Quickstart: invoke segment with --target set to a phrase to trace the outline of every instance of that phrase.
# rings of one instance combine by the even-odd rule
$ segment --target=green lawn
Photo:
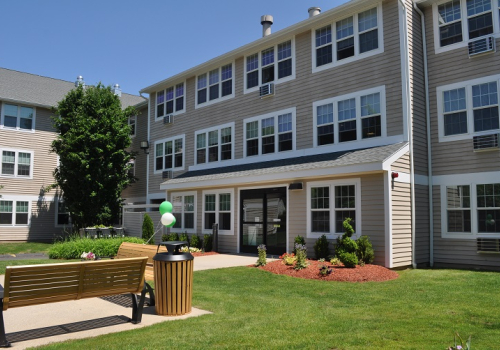
[[[51,243],[41,243],[31,242],[27,243],[23,242],[21,243],[4,243],[0,244],[0,254],[8,254],[31,253],[47,253],[49,249],[52,245]]]
[[[254,268],[240,267],[195,272],[193,306],[214,312],[213,314],[179,321],[167,322],[136,330],[51,345],[42,349],[212,349],[444,349],[453,344],[453,330],[465,336],[472,334],[472,349],[498,349],[500,322],[500,302],[498,296],[500,288],[500,273],[448,270],[411,270],[401,271],[399,279],[387,282],[354,284],[350,283],[305,280],[275,275]]]

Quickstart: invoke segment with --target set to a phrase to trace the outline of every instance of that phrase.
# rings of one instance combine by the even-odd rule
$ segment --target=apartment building
[[[51,143],[57,137],[51,121],[52,109],[69,91],[75,87],[75,83],[2,68],[0,68],[0,151],[2,158],[0,166],[0,183],[3,187],[0,191],[0,241],[47,241],[53,239],[69,226],[69,214],[65,209],[62,194],[56,190],[46,193],[43,189],[54,182],[53,173],[58,161],[56,154],[49,152]],[[119,86],[115,86],[115,93],[119,94],[123,107],[144,104],[145,98],[120,92]],[[128,196],[136,198],[143,196],[140,192],[142,184],[138,182],[128,190]],[[131,124],[137,124],[138,115],[130,120]],[[137,133],[143,132],[141,126],[135,128]],[[145,172],[136,177],[142,177],[145,184]]]
[[[317,8],[304,9],[304,21],[272,34],[272,16],[262,16],[263,38],[140,90],[150,95],[149,110],[148,203],[156,203],[166,199],[173,202],[177,223],[173,230],[193,234],[210,233],[214,223],[218,224],[219,250],[225,252],[255,252],[258,244],[265,244],[269,253],[278,254],[292,250],[295,236],[305,236],[310,255],[315,240],[324,233],[331,241],[343,233],[342,221],[351,217],[357,236],[369,235],[376,252],[376,263],[390,268],[429,263],[429,204],[416,201],[428,198],[426,124],[424,76],[420,17],[410,1],[354,0],[323,13]]]

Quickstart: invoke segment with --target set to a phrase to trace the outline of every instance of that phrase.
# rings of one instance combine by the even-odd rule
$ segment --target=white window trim
[[[442,0],[442,1],[432,4],[433,28],[435,53],[437,54],[468,46],[469,38],[467,15],[466,0],[460,0],[462,33],[462,41],[442,47],[440,45],[440,39],[438,6],[452,0]],[[493,33],[489,34],[496,38],[500,38],[500,20],[496,0],[492,0]],[[472,40],[478,39],[477,37]]]
[[[216,208],[215,212],[216,216],[216,222],[218,222],[219,206],[219,195],[227,193],[231,195],[231,210],[230,208],[231,216],[231,222],[230,224],[231,230],[221,230],[219,227],[218,235],[225,235],[232,236],[235,232],[234,228],[235,212],[235,204],[234,189],[230,189],[206,190],[202,192],[202,226],[201,226],[203,234],[208,234],[212,233],[212,229],[205,229],[205,196],[213,194],[216,195]]]
[[[244,144],[243,148],[244,152],[243,158],[252,158],[259,157],[259,160],[262,161],[271,160],[276,158],[276,155],[285,154],[296,151],[296,107],[291,108],[269,113],[262,115],[249,118],[243,120],[243,140]],[[278,115],[291,114],[292,116],[292,150],[280,152],[276,149],[274,153],[265,154],[261,154],[262,150],[262,138],[261,121],[271,117],[275,117],[274,124],[275,122],[275,146],[277,147],[279,143],[278,133]],[[246,137],[247,127],[247,123],[253,122],[255,121],[259,121],[259,128],[258,130],[259,134],[258,138],[259,142],[259,154],[257,155],[247,156],[247,141]]]
[[[201,108],[215,104],[235,97],[235,64],[233,60],[232,62],[220,65],[220,66],[212,68],[203,73],[197,75],[195,85],[195,109]],[[232,83],[232,93],[223,97],[220,97],[213,100],[209,100],[209,89],[210,85],[209,80],[209,73],[215,69],[219,69],[219,96],[223,95],[222,94],[222,67],[226,66],[231,64],[232,79],[231,77]],[[207,81],[207,87],[206,85],[207,93],[207,101],[201,104],[198,104],[198,77],[206,73]]]
[[[1,201],[11,201],[13,202],[12,215],[12,220],[13,224],[1,224],[0,227],[15,227],[19,228],[26,227],[30,227],[31,225],[32,209],[32,202],[31,200],[20,197],[3,196],[0,200]],[[28,217],[27,224],[25,224],[19,225],[15,224],[17,204],[17,202],[28,202]]]
[[[235,159],[235,122],[231,122],[221,125],[217,126],[196,131],[194,138],[194,166],[201,167],[207,166],[209,169],[215,165],[222,163],[230,162]],[[219,152],[218,157],[219,160],[214,162],[208,162],[208,133],[212,131],[218,131],[218,136],[219,140],[218,147]],[[221,160],[221,130],[228,127],[231,127],[231,159]],[[199,164],[197,162],[197,136],[200,134],[206,134],[206,138],[207,144],[205,149],[207,150],[206,157],[207,162]]]
[[[1,112],[0,125],[0,129],[9,130],[13,130],[23,132],[35,133],[36,117],[36,107],[27,105],[23,105],[15,103],[11,103],[4,101],[0,101],[1,103]],[[18,127],[15,128],[11,127],[5,127],[4,124],[4,109],[6,104],[12,105],[16,105],[19,109],[19,107],[23,107],[32,108],[33,110],[32,124],[32,128],[30,129],[25,129]],[[17,118],[17,123],[19,123],[20,116],[18,115]],[[19,110],[18,113],[19,114]]]
[[[494,75],[442,86],[436,88],[438,120],[438,128],[439,142],[446,142],[471,139],[475,136],[482,135],[486,135],[494,133],[498,133],[500,129],[494,129],[485,131],[475,132],[473,131],[474,127],[472,93],[472,86],[492,82],[497,82],[497,90],[499,105],[500,109],[500,74],[498,75]],[[463,134],[444,136],[444,123],[443,92],[450,90],[458,89],[460,88],[465,88],[467,121],[467,133]]]
[[[275,79],[272,83],[276,85],[290,81],[295,79],[296,75],[296,54],[295,37],[288,40],[284,40],[272,46],[274,49],[274,63]],[[258,90],[263,85],[262,80],[262,51],[272,47],[270,46],[265,49],[260,50],[244,57],[244,80],[243,82],[244,94],[250,93]],[[279,79],[278,78],[278,45],[288,41],[291,41],[291,49],[292,69],[292,75]],[[247,90],[247,75],[246,62],[246,58],[255,54],[259,55],[258,56],[258,85]]]
[[[0,178],[23,179],[33,179],[34,154],[34,151],[24,150],[20,149],[4,148],[0,148]],[[2,161],[3,151],[6,151],[15,152],[15,158],[14,175],[6,175],[1,173],[2,167]],[[30,154],[30,175],[28,176],[21,176],[17,175],[18,169],[19,153],[26,153]]]
[[[185,134],[181,135],[172,137],[159,140],[156,140],[154,144],[154,151],[153,164],[154,174],[162,174],[164,170],[165,171],[171,170],[174,171],[181,171],[185,169],[186,164],[185,150],[186,146],[185,141]],[[175,156],[175,140],[177,140],[178,139],[182,139],[183,144],[182,151],[183,162],[182,163],[182,167],[164,168],[161,170],[156,170],[156,145],[160,143],[165,143],[169,141],[172,141],[173,145],[173,153]],[[162,156],[165,157],[165,154]]]
[[[135,137],[137,133],[137,117],[135,114],[134,116],[130,116],[128,119],[128,124],[129,126],[132,125],[131,122],[132,118],[134,121],[134,133],[131,133],[130,136],[131,138],[135,138]]]
[[[174,230],[181,230],[190,234],[198,233],[197,232],[197,192],[195,191],[190,191],[186,192],[169,192],[168,194],[173,205],[173,197],[176,196],[181,196],[182,198],[182,211],[181,215],[184,214],[184,197],[187,196],[194,196],[194,228],[192,229],[187,229],[184,227],[175,229],[171,228]],[[184,226],[185,221],[183,220],[182,222]]]
[[[339,146],[345,144],[351,144],[355,142],[360,145],[365,144],[370,147],[374,142],[378,143],[381,141],[377,141],[387,137],[387,121],[386,106],[385,85],[365,90],[359,91],[349,94],[335,97],[313,102],[313,148],[325,148],[335,146]],[[380,96],[381,131],[381,136],[363,139],[362,137],[361,110],[361,97],[379,92]],[[356,125],[357,139],[352,141],[339,142],[338,102],[354,98],[356,101]],[[317,107],[327,104],[333,104],[334,126],[334,144],[318,145],[317,138]]]
[[[314,73],[356,61],[379,54],[384,53],[383,16],[382,4],[381,2],[374,6],[372,5],[358,11],[352,15],[353,19],[354,33],[354,42],[355,52],[354,56],[337,61],[336,56],[336,49],[337,45],[336,32],[336,23],[341,20],[352,16],[347,16],[337,19],[331,23],[325,23],[320,26],[313,28],[311,31],[312,71]],[[376,49],[368,51],[363,53],[359,53],[358,14],[371,9],[375,7],[377,8],[377,18],[378,40],[379,47]],[[332,62],[316,68],[316,30],[324,27],[331,24],[332,34]]]
[[[155,122],[163,121],[163,117],[169,115],[178,115],[186,112],[186,81],[184,81],[172,85],[165,88],[161,90],[156,91],[154,95],[153,105],[155,116]],[[157,106],[157,93],[162,91],[166,93],[166,90],[170,88],[173,88],[174,94],[174,112],[170,114],[166,114],[166,94],[165,97],[165,111],[164,109],[165,114],[163,116],[159,116],[157,115],[158,111]],[[176,95],[175,97],[176,90],[176,86],[180,84],[183,84],[183,109],[178,111],[175,111],[175,105]]]
[[[334,239],[340,237],[344,233],[335,233],[335,208],[334,204],[335,200],[335,192],[331,190],[330,193],[330,208],[328,209],[330,213],[330,233],[320,232],[312,232],[311,228],[312,221],[311,198],[311,189],[317,187],[324,187],[345,186],[354,185],[356,193],[355,194],[356,206],[355,210],[356,216],[356,232],[352,235],[353,239],[357,239],[362,235],[361,196],[361,178],[354,178],[350,179],[326,181],[310,182],[307,183],[307,228],[307,238],[316,239],[324,235],[329,239]]]
[[[462,239],[469,239],[474,240],[481,237],[494,238],[500,238],[500,233],[479,233],[477,225],[478,221],[477,214],[477,193],[476,184],[491,184],[500,182],[498,172],[494,173],[481,173],[460,175],[444,176],[440,176],[440,193],[441,215],[441,238]],[[470,186],[470,200],[471,222],[471,232],[448,232],[447,217],[447,195],[446,188],[449,186],[463,186],[466,185]]]
[[[128,163],[130,166],[131,164],[131,167],[133,171],[132,170],[132,175],[135,176],[136,172],[135,165],[136,159],[131,159]]]
[[[60,197],[56,197],[55,199],[54,197],[55,209],[55,227],[60,228],[66,227],[70,227],[72,226],[71,224],[65,225],[58,224],[59,207],[59,203],[61,203],[65,201]],[[69,214],[71,213],[67,212],[69,216]]]

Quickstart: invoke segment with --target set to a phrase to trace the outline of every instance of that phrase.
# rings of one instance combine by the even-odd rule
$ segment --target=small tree
[[[329,243],[325,235],[324,234],[319,238],[317,239],[315,243],[313,248],[315,253],[316,260],[323,259],[321,258],[326,259],[329,255],[330,254],[329,249]]]
[[[148,214],[145,214],[144,217],[142,225],[142,237],[144,241],[149,243],[150,244],[155,244],[154,240],[150,238],[155,235],[154,234],[154,226],[153,222],[151,218]]]
[[[347,267],[355,267],[358,263],[358,258],[356,253],[358,248],[356,242],[350,237],[354,234],[354,230],[350,224],[352,218],[346,218],[343,223],[343,225],[345,232],[342,236],[337,239],[337,243],[335,247],[335,254],[342,263]]]

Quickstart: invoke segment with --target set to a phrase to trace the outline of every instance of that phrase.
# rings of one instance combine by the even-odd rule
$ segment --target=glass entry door
[[[283,254],[286,250],[286,223],[287,219],[286,202],[286,187],[279,188],[268,188],[262,189],[241,191],[240,202],[241,213],[240,211],[241,223],[240,232],[241,252],[256,253],[258,244],[266,244],[268,254]]]

